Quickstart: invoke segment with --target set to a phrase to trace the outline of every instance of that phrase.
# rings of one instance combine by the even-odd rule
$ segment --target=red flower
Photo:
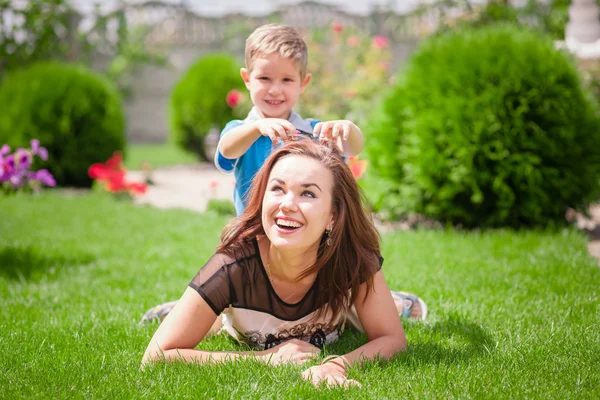
[[[372,43],[373,47],[380,49],[387,48],[389,45],[389,40],[387,37],[380,35],[376,35],[373,39]]]
[[[109,180],[105,182],[105,188],[110,192],[114,193],[127,190],[127,185],[125,181],[124,176],[120,175],[115,175]]]
[[[241,92],[235,89],[229,91],[226,97],[226,102],[229,107],[234,108],[238,105],[241,100],[241,96],[242,96]]]
[[[332,30],[337,33],[341,33],[343,30],[344,29],[342,24],[338,21],[334,21],[331,26]]]
[[[94,164],[89,167],[88,174],[91,178],[103,183],[107,191],[114,193],[125,191],[127,191],[133,194],[142,194],[146,192],[147,188],[146,184],[134,182],[130,183],[125,180],[126,171],[122,163],[122,152],[116,151],[110,159],[105,164],[99,163]]]
[[[123,170],[124,168],[122,162],[122,155],[121,151],[115,151],[109,160],[107,160],[106,165],[108,167],[112,169],[119,170]]]
[[[128,189],[131,193],[136,194],[145,194],[147,191],[147,185],[144,183],[138,182],[128,183]]]
[[[353,175],[356,180],[360,179],[365,172],[367,168],[368,164],[368,161],[364,160],[359,160],[358,157],[350,157],[348,160],[348,165]]]

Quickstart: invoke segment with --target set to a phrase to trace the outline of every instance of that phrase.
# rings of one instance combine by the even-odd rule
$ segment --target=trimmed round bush
[[[120,96],[114,87],[102,76],[84,67],[56,62],[42,62],[25,69],[11,72],[4,77],[0,91],[0,143],[6,143],[13,147],[29,147],[30,139],[39,139],[41,145],[47,148],[49,155],[48,160],[40,167],[47,168],[53,174],[58,184],[79,187],[90,187],[92,182],[87,173],[89,166],[94,163],[106,161],[116,150],[124,150],[125,145],[124,122]]]
[[[563,221],[568,207],[581,208],[598,198],[600,171],[600,122],[598,111],[582,83],[573,61],[568,55],[555,49],[552,41],[535,32],[511,26],[493,26],[488,28],[459,30],[427,40],[418,48],[399,75],[396,83],[369,124],[366,142],[371,166],[366,187],[374,208],[389,218],[415,213],[468,227],[531,226]]]
[[[233,89],[243,90],[244,85],[239,72],[241,65],[230,55],[213,54],[204,56],[192,65],[173,89],[170,100],[170,116],[171,138],[178,145],[198,155],[200,159],[207,161],[207,157],[204,140],[212,129],[222,130],[226,123],[235,118],[234,109],[229,106],[226,101],[227,94]]]

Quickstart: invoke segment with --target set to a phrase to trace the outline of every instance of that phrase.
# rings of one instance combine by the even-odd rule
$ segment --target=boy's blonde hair
[[[307,70],[308,54],[307,45],[300,35],[298,31],[291,27],[277,24],[268,24],[259,27],[247,38],[245,50],[245,61],[246,67],[250,73],[252,69],[252,62],[257,58],[274,53],[278,53],[280,57],[293,60],[298,67],[302,79],[304,79]]]

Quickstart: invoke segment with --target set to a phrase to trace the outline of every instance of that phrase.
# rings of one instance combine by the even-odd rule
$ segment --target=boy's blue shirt
[[[240,215],[247,205],[246,196],[249,190],[254,177],[265,161],[272,152],[274,147],[269,137],[261,135],[250,147],[243,155],[236,159],[230,159],[223,157],[220,153],[218,145],[215,155],[215,165],[221,171],[229,173],[233,172],[236,180],[234,191],[234,202],[237,214]],[[303,131],[312,133],[314,126],[321,120],[307,119],[303,119],[292,110],[289,120],[296,128]],[[253,121],[261,118],[253,107],[245,120],[234,120],[227,123],[220,135],[221,139],[228,131],[245,123]]]

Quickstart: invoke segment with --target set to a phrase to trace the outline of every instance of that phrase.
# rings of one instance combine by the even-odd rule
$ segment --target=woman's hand
[[[358,381],[351,379],[347,379],[346,374],[347,372],[344,364],[333,361],[320,365],[311,367],[302,373],[302,377],[313,384],[317,389],[321,383],[325,383],[328,387],[341,386],[347,389],[353,386],[361,387],[361,385]]]
[[[270,365],[278,365],[284,363],[288,363],[301,364],[311,359],[320,353],[320,349],[307,342],[296,339],[292,339],[263,352],[262,353],[259,358]]]

